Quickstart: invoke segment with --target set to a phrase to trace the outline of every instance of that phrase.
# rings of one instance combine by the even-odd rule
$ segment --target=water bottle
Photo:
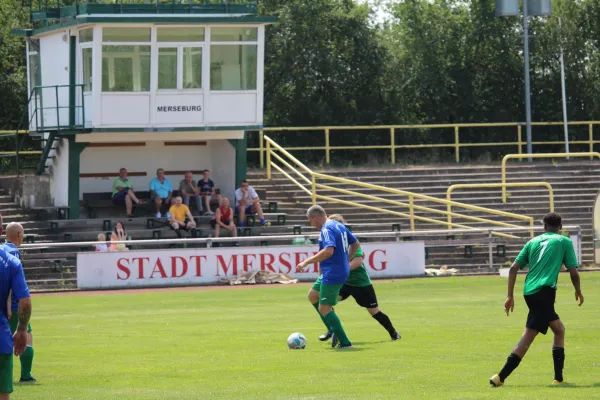
[[[208,248],[212,247],[212,243],[210,241],[212,237],[212,234],[209,234],[208,239],[210,240],[207,243],[207,247],[210,247]]]

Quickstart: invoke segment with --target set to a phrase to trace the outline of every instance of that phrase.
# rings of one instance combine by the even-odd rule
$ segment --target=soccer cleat
[[[319,335],[319,340],[322,341],[326,341],[332,337],[332,333],[328,331],[324,334],[320,336]]]
[[[169,221],[171,219],[171,215],[168,211],[166,214],[166,217]]]
[[[20,378],[20,383],[35,383],[36,381],[36,379],[32,376],[28,377],[30,378]]]
[[[400,336],[399,332],[395,331],[390,335],[393,342],[394,341],[401,339],[401,334]]]
[[[155,218],[162,218],[162,214],[159,212],[158,212],[155,214]]]
[[[500,379],[499,375],[495,375],[490,378],[489,383],[494,387],[500,387],[504,385],[504,382]]]
[[[332,334],[331,340],[332,338],[331,347],[334,348],[338,345],[338,339],[335,334]]]
[[[559,385],[567,382],[566,381],[563,377],[563,380],[560,380],[560,381],[556,379],[553,380],[552,384],[555,385]]]
[[[348,345],[343,345],[341,343],[338,347],[338,349],[352,349],[353,347],[353,346],[350,342]]]

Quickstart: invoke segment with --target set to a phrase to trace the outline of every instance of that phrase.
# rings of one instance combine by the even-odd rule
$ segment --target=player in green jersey
[[[578,264],[572,242],[569,238],[558,233],[562,228],[562,221],[561,216],[555,213],[550,213],[543,218],[545,233],[529,241],[524,247],[510,268],[508,287],[508,294],[504,307],[507,317],[514,308],[514,299],[513,294],[518,270],[530,265],[524,285],[524,297],[529,310],[525,331],[501,371],[490,379],[490,384],[495,387],[502,386],[506,378],[516,369],[528,350],[538,333],[546,334],[549,326],[554,334],[552,354],[554,363],[554,384],[559,384],[563,382],[563,370],[565,357],[564,348],[565,328],[554,309],[558,275],[563,264],[569,270],[572,283],[575,289],[575,298],[581,307],[584,301],[580,286],[580,278],[577,270]]]
[[[388,316],[379,309],[378,304],[377,297],[367,271],[363,262],[364,258],[364,254],[360,246],[358,250],[354,255],[350,263],[350,273],[348,278],[342,287],[339,294],[338,301],[342,301],[351,296],[353,297],[359,306],[366,308],[370,315],[382,325],[388,332],[392,340],[399,340],[401,337],[394,327]],[[332,337],[332,346],[335,347],[337,341],[329,329],[327,332],[319,337],[319,340],[325,341]],[[320,285],[320,276],[309,293],[309,299],[312,303],[315,299],[311,299],[310,294],[314,293],[318,294]],[[341,223],[345,224],[343,217],[338,214],[334,214],[328,217]]]

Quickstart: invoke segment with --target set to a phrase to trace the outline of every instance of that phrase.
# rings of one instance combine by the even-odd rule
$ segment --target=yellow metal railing
[[[506,183],[507,179],[506,174],[506,165],[508,160],[512,159],[535,158],[553,158],[590,157],[591,160],[595,157],[600,158],[600,153],[591,151],[589,152],[567,153],[551,153],[529,154],[510,154],[505,156],[502,161],[501,173],[502,175],[502,200],[505,204],[507,199],[506,190],[507,185]]]
[[[495,188],[518,187],[545,187],[548,189],[549,203],[549,208],[550,212],[554,212],[554,194],[552,186],[546,182],[527,182],[521,183],[495,183],[473,184],[459,184],[451,185],[447,190],[446,199],[451,202],[451,195],[454,190],[459,189],[476,189]],[[451,229],[452,217],[451,213],[452,207],[449,203],[447,207],[448,215],[448,229]]]
[[[419,221],[465,229],[474,229],[469,226],[416,215],[415,210],[455,217],[476,222],[486,223],[492,226],[511,227],[520,227],[517,225],[508,223],[419,205],[415,204],[415,200],[424,200],[448,206],[458,207],[473,211],[484,212],[492,215],[527,221],[529,226],[533,226],[533,218],[517,214],[437,198],[425,195],[328,175],[314,172],[267,136],[264,136],[266,152],[266,165],[267,179],[272,179],[272,170],[275,169],[297,186],[305,193],[310,196],[314,205],[320,199],[409,219],[411,232],[415,230],[415,221]],[[408,209],[408,214],[393,210],[319,194],[317,188],[336,192],[342,194],[354,196],[395,206]],[[408,197],[408,203],[398,201],[353,190],[344,189],[316,182],[321,179],[360,187]],[[515,236],[497,232],[498,236],[515,238]],[[285,171],[282,166],[287,167],[291,173]],[[309,175],[309,180],[299,169]],[[281,166],[273,160],[280,162]]]
[[[259,136],[259,148],[247,148],[248,152],[259,152],[260,167],[264,168],[265,164],[266,147],[263,138],[265,132],[286,132],[311,131],[323,133],[324,146],[285,147],[290,151],[325,151],[325,162],[329,165],[331,158],[331,151],[338,150],[372,150],[379,149],[390,150],[390,160],[393,165],[396,161],[396,149],[453,148],[456,162],[460,161],[460,148],[479,147],[487,147],[516,146],[517,154],[522,154],[526,143],[522,137],[522,127],[525,123],[511,122],[509,123],[443,124],[417,125],[347,126],[294,127],[274,127],[264,128],[258,132]],[[454,134],[454,143],[418,144],[396,144],[396,134],[401,130],[438,130],[441,129],[451,129]],[[494,142],[464,143],[460,141],[461,130],[472,128],[503,128],[515,128],[516,141],[506,142]],[[365,146],[361,145],[347,146],[330,146],[330,134],[343,131],[368,131],[382,131],[382,139],[377,141],[382,143],[386,140],[384,136],[388,136],[387,144]],[[588,140],[571,140],[570,145],[587,145],[590,152],[594,152],[594,144],[600,143],[600,141],[594,139],[594,125],[600,125],[600,121],[576,121],[568,122],[569,126],[588,126]],[[531,126],[540,127],[562,126],[564,122],[534,122]],[[564,141],[534,141],[532,145],[562,145]]]

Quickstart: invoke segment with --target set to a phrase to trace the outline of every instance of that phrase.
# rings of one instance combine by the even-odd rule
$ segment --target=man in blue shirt
[[[309,208],[307,212],[307,218],[313,227],[320,230],[319,247],[320,252],[297,265],[297,271],[302,273],[309,264],[320,263],[319,268],[322,276],[318,299],[320,300],[312,305],[317,309],[326,326],[330,328],[337,340],[332,340],[333,347],[339,342],[339,348],[352,348],[352,345],[345,332],[340,321],[333,308],[337,303],[340,290],[348,278],[350,271],[350,259],[358,250],[360,243],[344,225],[334,220],[328,220],[325,210],[321,206],[316,205]],[[313,297],[309,291],[309,300]]]
[[[31,313],[31,301],[28,287],[25,280],[23,271],[20,260],[6,252],[4,249],[0,249],[0,327],[0,371],[0,400],[8,399],[13,390],[12,378],[13,376],[13,359],[12,357],[13,351],[16,356],[21,356],[25,351],[27,340],[27,329]],[[19,299],[18,316],[18,325],[15,334],[12,336],[8,321],[8,301],[10,292]],[[0,216],[0,235],[2,230],[1,225],[2,221]]]
[[[150,193],[155,205],[156,214],[156,218],[161,218],[164,213],[168,210],[171,204],[171,200],[173,189],[170,180],[165,177],[165,172],[161,167],[157,171],[157,177],[152,179],[149,186]],[[167,211],[166,219],[170,219],[170,216]]]
[[[21,224],[14,222],[7,224],[6,233],[6,242],[0,248],[21,261],[21,255],[18,248],[23,243],[24,235],[24,230]],[[21,371],[20,382],[35,382],[36,380],[31,374],[32,364],[34,356],[32,333],[31,325],[27,326],[27,346],[24,352],[20,357]],[[9,303],[6,307],[10,307],[8,314],[10,328],[13,334],[16,332],[18,324],[18,318],[19,298],[12,293],[9,297]]]

